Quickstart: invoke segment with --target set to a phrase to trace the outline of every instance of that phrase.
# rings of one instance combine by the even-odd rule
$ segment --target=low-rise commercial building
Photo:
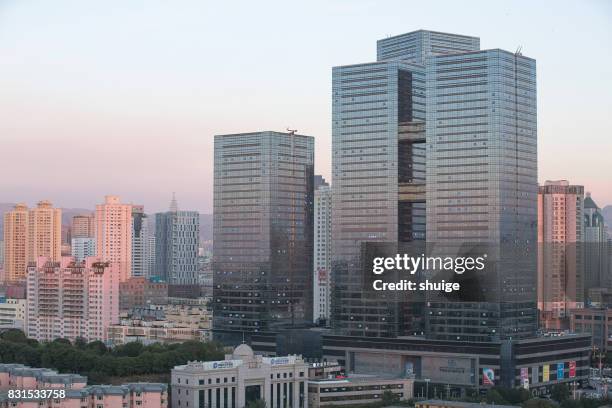
[[[464,396],[467,389],[485,389],[496,385],[512,388],[527,385],[534,394],[547,393],[552,385],[565,382],[584,381],[588,379],[590,363],[591,339],[589,334],[571,334],[552,337],[536,337],[528,339],[487,342],[476,342],[433,340],[420,337],[392,338],[376,338],[323,335],[323,358],[328,361],[335,361],[344,366],[347,374],[364,374],[393,377],[415,378],[415,395],[426,395],[426,388],[438,387],[454,397]]]
[[[137,277],[133,277],[121,283],[119,287],[119,304],[120,310],[125,311],[138,307],[142,307],[153,304],[163,303],[168,296],[168,284],[156,278]]]
[[[0,329],[16,329],[25,330],[27,318],[27,310],[26,299],[20,299],[8,298],[0,294]]]
[[[136,341],[146,344],[156,343],[154,342],[169,343],[182,342],[191,340],[206,341],[212,340],[212,314],[204,303],[170,303],[162,305],[152,305],[142,308],[135,308],[128,312],[123,313],[119,324],[109,326],[107,333],[109,342],[115,345]]]
[[[580,309],[572,309],[569,314],[570,326],[570,331],[574,333],[579,333],[590,334],[592,339],[592,345],[602,351],[606,351],[610,350],[608,343],[612,343],[612,309],[602,308],[582,308]]]
[[[406,400],[412,398],[414,381],[413,379],[403,378],[387,379],[374,376],[360,375],[337,379],[308,380],[308,397],[310,408],[338,406],[358,405],[382,402],[384,392],[391,392],[400,401]]]
[[[236,348],[232,354],[226,355],[225,360],[208,362],[193,362],[173,368],[171,376],[172,396],[172,407],[242,408],[252,401],[263,399],[268,408],[308,408],[307,390],[308,372],[308,365],[300,356],[294,355],[270,358],[255,355],[249,345],[243,344]]]

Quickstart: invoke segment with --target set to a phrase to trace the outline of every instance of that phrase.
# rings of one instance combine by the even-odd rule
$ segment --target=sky
[[[605,0],[565,1],[415,1],[409,0],[209,1],[107,0],[103,1],[61,0],[0,0],[0,202],[25,202],[31,205],[41,199],[50,199],[55,205],[67,208],[93,208],[107,194],[119,195],[126,202],[144,205],[148,213],[167,209],[172,192],[176,192],[180,208],[212,213],[213,135],[260,130],[284,130],[289,127],[316,138],[316,172],[330,179],[331,143],[331,66],[376,60],[376,39],[420,29],[479,36],[482,48],[523,49],[523,54],[537,60],[538,93],[539,181],[563,179],[585,186],[599,205],[612,204],[612,44],[612,2]]]

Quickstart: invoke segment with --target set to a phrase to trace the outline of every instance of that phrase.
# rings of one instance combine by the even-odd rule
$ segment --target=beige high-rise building
[[[4,276],[7,281],[16,281],[25,279],[27,263],[27,230],[28,208],[25,204],[21,203],[15,206],[14,209],[4,214],[4,244],[5,248],[4,255]]]
[[[583,268],[581,245],[584,235],[583,220],[584,186],[571,185],[565,180],[559,181],[546,181],[545,185],[539,187],[538,202],[538,305],[540,316],[540,326],[545,329],[554,330],[563,330],[569,328],[569,310],[579,308],[584,306],[583,289]]]
[[[88,215],[79,215],[73,216],[72,220],[71,235],[72,238],[94,238],[95,234],[95,217],[92,213]]]
[[[38,203],[36,208],[28,209],[27,205],[22,203],[16,205],[13,210],[6,213],[4,217],[4,230],[5,258],[4,263],[5,277],[6,281],[19,281],[25,279],[28,262],[34,262],[41,256],[56,261],[61,258],[61,209],[53,207],[50,201],[43,200]]]
[[[131,263],[132,241],[131,231],[132,209],[132,204],[122,204],[118,196],[105,196],[105,203],[96,205],[96,255],[106,261],[116,264],[120,275],[120,281],[124,282],[131,276]]]
[[[61,209],[57,208],[53,208],[51,202],[45,200],[38,202],[37,207],[28,211],[27,262],[36,262],[38,257],[46,257],[53,261],[58,261],[61,257],[61,248],[62,240]]]

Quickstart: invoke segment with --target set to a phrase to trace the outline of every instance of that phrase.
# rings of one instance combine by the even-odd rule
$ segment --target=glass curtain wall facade
[[[214,173],[214,218],[213,279],[214,329],[218,331],[257,332],[311,324],[313,311],[312,298],[314,174],[314,137],[269,131],[215,136]]]
[[[482,243],[490,245],[489,261],[494,263],[495,278],[485,289],[486,303],[429,301],[427,333],[434,339],[486,341],[497,338],[520,338],[534,335],[537,327],[536,303],[537,237],[537,162],[536,73],[535,59],[495,49],[427,58],[427,118],[426,123],[427,145],[427,243],[445,244]]]

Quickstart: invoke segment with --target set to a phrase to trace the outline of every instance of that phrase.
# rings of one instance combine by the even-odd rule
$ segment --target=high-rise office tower
[[[409,33],[393,36],[377,41],[377,61],[394,60],[398,60],[407,61],[424,65],[428,56],[451,54],[472,51],[476,51],[480,49],[480,39],[477,37],[423,30],[418,30]]]
[[[199,213],[195,211],[187,211],[179,210],[174,197],[168,212],[156,214],[155,229],[155,255],[156,259],[155,266],[155,276],[163,279],[170,284],[197,284],[199,235]]]
[[[426,175],[427,227],[427,243],[462,246],[480,243],[489,247],[487,273],[478,294],[483,297],[481,302],[449,302],[442,300],[428,301],[428,334],[436,339],[486,341],[493,339],[521,338],[533,336],[537,330],[536,295],[537,247],[537,166],[536,65],[534,60],[520,54],[493,49],[427,57],[426,129],[427,145]]]
[[[268,331],[312,323],[313,214],[314,138],[309,136],[265,131],[259,132],[215,136],[214,171],[214,237],[213,241],[214,323],[216,333],[223,332],[230,336],[234,333]]]
[[[132,209],[132,205],[128,204],[122,204],[118,196],[106,196],[103,204],[96,205],[96,226],[95,230],[96,236],[96,252],[97,256],[106,261],[116,264],[120,275],[120,281],[122,282],[128,279],[131,273],[131,263],[132,241],[131,233]]]
[[[28,266],[27,283],[27,336],[42,341],[51,341],[58,338],[65,338],[73,341],[80,338],[90,341],[98,340],[102,341],[106,340],[106,330],[109,325],[118,323],[119,305],[119,274],[116,265],[103,261],[99,258],[88,258],[83,262],[76,262],[72,257],[62,257],[58,263],[42,256]]]
[[[503,288],[485,302],[429,302],[425,329],[430,337],[442,339],[477,340],[527,336],[535,332],[535,251],[532,247],[536,241],[536,150],[535,63],[532,59],[499,50],[479,51],[479,38],[421,30],[377,41],[378,62],[338,67],[333,69],[332,112],[333,154],[333,274],[332,319],[334,328],[343,334],[385,337],[416,333],[423,325],[415,318],[421,311],[413,309],[417,302],[402,304],[402,299],[382,299],[377,293],[370,296],[363,289],[363,274],[368,272],[361,263],[370,243],[386,243],[389,251],[395,245],[427,238],[427,244],[461,245],[470,242],[495,246],[496,275],[504,277]],[[509,266],[510,251],[500,251],[501,244],[512,243],[511,251],[531,250],[516,270],[505,277],[502,269]],[[533,293],[524,293],[529,284]]]
[[[25,279],[27,263],[27,231],[28,209],[25,204],[17,204],[13,210],[9,211],[4,214],[4,272],[5,280],[10,281],[17,281]]]
[[[417,302],[407,304],[398,299],[392,302],[364,289],[362,275],[366,269],[362,262],[366,243],[385,243],[396,244],[425,240],[425,91],[425,57],[439,52],[460,51],[478,49],[479,38],[451,34],[435,33],[422,30],[377,41],[378,62],[335,67],[332,74],[333,202],[333,273],[332,320],[335,329],[345,334],[388,337],[419,331],[421,324],[411,317],[420,311],[411,310]]]
[[[36,208],[33,208],[28,211],[27,262],[35,262],[38,257],[46,257],[54,261],[60,260],[61,256],[62,233],[61,216],[61,209],[57,208],[53,208],[52,204],[48,201],[43,200],[38,203]]]
[[[71,238],[95,238],[95,217],[92,213],[87,215],[77,215],[73,216],[72,220],[71,229]]]
[[[586,197],[584,201],[584,262],[584,271],[585,275],[584,284],[585,293],[588,302],[590,297],[589,290],[593,289],[604,288],[612,289],[612,276],[610,276],[610,255],[604,219],[600,209],[592,198],[590,193],[586,193]]]
[[[538,308],[540,315],[540,327],[553,330],[560,330],[569,329],[569,310],[583,306],[582,263],[581,244],[584,235],[583,214],[584,186],[570,185],[567,180],[560,181],[547,181],[544,185],[539,187],[538,198]]]
[[[147,215],[144,212],[144,207],[139,205],[134,205],[132,208],[132,235],[131,272],[131,277],[144,277],[148,276],[149,267],[147,254],[149,242],[149,236]]]
[[[318,183],[315,175],[314,208],[314,244],[313,307],[313,321],[316,323],[328,323],[330,316],[331,257],[332,215],[332,193],[331,188],[327,182],[323,179]]]

